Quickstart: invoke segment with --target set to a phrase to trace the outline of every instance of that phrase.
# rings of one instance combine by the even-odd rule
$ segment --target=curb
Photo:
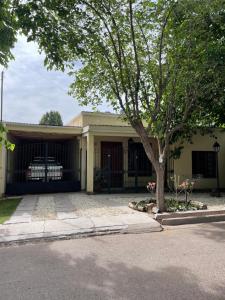
[[[16,236],[0,237],[0,247],[5,247],[14,245],[22,245],[30,243],[48,242],[60,240],[66,240],[84,238],[98,236],[110,235],[115,234],[138,234],[142,233],[161,232],[164,228],[160,225],[157,227],[144,226],[144,224],[134,224],[136,225],[112,226],[113,227],[107,226],[88,229],[81,229],[73,232],[69,231],[70,232],[41,233],[27,234]]]
[[[173,226],[193,224],[209,223],[216,222],[220,222],[225,221],[225,214],[221,215],[218,214],[218,215],[195,216],[191,217],[192,216],[180,218],[170,218],[162,219],[161,224],[164,225],[169,226]]]

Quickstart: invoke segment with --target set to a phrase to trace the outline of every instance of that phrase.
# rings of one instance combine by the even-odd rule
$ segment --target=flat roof
[[[35,127],[42,128],[82,128],[79,126],[72,126],[66,125],[60,126],[46,125],[42,125],[33,123],[13,122],[3,121],[3,122],[6,126],[6,127],[23,126]]]
[[[42,125],[25,123],[5,122],[6,127],[9,133],[16,137],[23,138],[37,138],[44,139],[42,138],[51,139],[60,139],[74,137],[82,134],[82,129],[81,127],[69,126],[54,126]]]

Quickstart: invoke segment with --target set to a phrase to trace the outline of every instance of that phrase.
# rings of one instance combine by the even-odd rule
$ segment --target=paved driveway
[[[62,193],[64,194],[32,195],[24,196],[21,202],[15,212],[7,222],[0,226],[0,243],[47,238],[58,238],[83,236],[110,233],[141,232],[145,232],[162,231],[161,226],[148,214],[132,210],[127,206],[130,200],[134,200],[133,194],[127,195],[95,195],[91,196],[84,193]],[[146,199],[148,195],[138,195],[139,199]]]
[[[146,200],[150,198],[150,194],[114,194],[88,195],[85,193],[60,193],[57,194],[27,195],[26,194],[14,214],[6,224],[21,223],[27,223],[40,221],[72,219],[80,217],[108,217],[124,215],[144,215],[127,207],[130,201],[135,201]],[[207,204],[211,209],[224,208],[225,206],[225,197],[217,198],[210,197],[208,193],[196,193],[191,196],[191,199],[199,200]]]
[[[142,200],[149,199],[149,194],[137,194],[87,195],[84,193],[64,193],[62,194],[28,195],[23,197],[23,199],[10,219],[4,225],[0,225],[0,243],[29,240],[34,239],[51,238],[72,237],[110,233],[139,232],[145,232],[162,231],[161,226],[148,214],[139,212],[128,208],[128,203],[133,200],[137,201]],[[224,197],[217,199],[209,197],[207,194],[194,194],[191,199],[200,199],[209,204],[211,208],[220,206],[224,207]]]
[[[9,224],[16,223],[28,223],[33,221],[56,220],[70,219],[80,217],[87,217],[118,216],[122,214],[139,214],[139,213],[128,208],[128,203],[133,200],[137,201],[142,200],[149,199],[149,194],[142,194],[134,195],[136,194],[98,195],[88,195],[84,193],[62,193],[60,194],[28,195],[25,195],[22,200],[17,209],[11,218],[7,223]]]

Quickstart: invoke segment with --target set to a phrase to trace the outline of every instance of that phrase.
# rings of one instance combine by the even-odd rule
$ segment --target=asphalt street
[[[213,223],[190,226],[183,226],[157,233],[117,235],[97,237],[15,246],[0,248],[0,300],[26,300],[97,299],[147,299],[174,300],[178,299],[219,300],[225,299],[225,223]]]

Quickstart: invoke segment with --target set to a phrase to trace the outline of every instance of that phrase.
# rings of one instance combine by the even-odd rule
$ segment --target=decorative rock
[[[132,201],[134,202],[129,202],[128,207],[133,208],[131,209],[136,209],[137,202],[136,202]]]
[[[152,208],[152,213],[156,214],[160,212],[159,211],[158,206],[157,208],[156,206]]]
[[[191,201],[191,204],[199,210],[206,210],[207,209],[207,205],[199,201]]]
[[[137,208],[138,211],[144,212],[145,211],[145,207],[141,205],[138,205]]]
[[[147,213],[152,213],[152,209],[157,205],[154,203],[148,203],[150,204],[146,204],[146,209]]]

